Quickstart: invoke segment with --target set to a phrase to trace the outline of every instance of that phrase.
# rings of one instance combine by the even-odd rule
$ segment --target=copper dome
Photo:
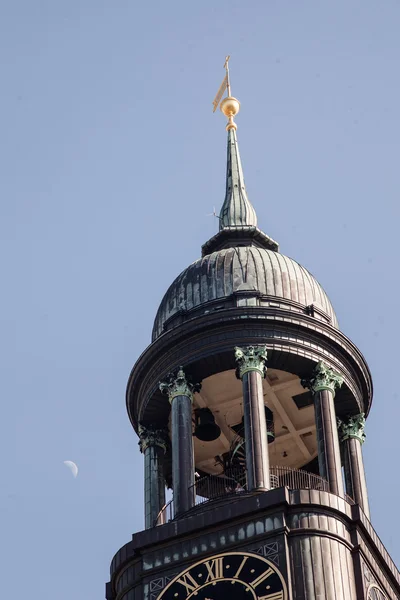
[[[255,246],[243,246],[220,249],[194,262],[179,275],[168,289],[158,309],[153,328],[153,340],[162,334],[164,330],[201,315],[207,310],[219,310],[237,305],[241,296],[254,296],[254,306],[278,305],[288,310],[307,313],[338,328],[337,318],[329,298],[319,283],[307,270],[294,260],[278,252]],[[174,320],[174,316],[180,316],[180,320]]]

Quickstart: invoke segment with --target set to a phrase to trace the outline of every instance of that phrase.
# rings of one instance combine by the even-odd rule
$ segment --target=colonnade
[[[168,375],[165,381],[160,383],[160,390],[168,396],[171,407],[171,435],[163,430],[141,426],[139,430],[140,444],[145,459],[145,516],[146,528],[153,527],[165,502],[164,457],[167,447],[167,443],[171,443],[172,467],[172,483],[175,515],[183,514],[195,504],[195,467],[193,445],[192,403],[194,393],[200,390],[200,385],[189,381],[181,366],[177,371]],[[319,361],[308,379],[302,380],[302,384],[312,392],[314,402],[318,458],[320,476],[328,481],[330,492],[344,498],[345,490],[369,517],[368,497],[361,448],[365,438],[364,429],[365,419],[363,414],[351,416],[340,421],[336,418],[334,400],[336,390],[343,384],[343,378],[331,368]],[[268,491],[270,487],[270,472],[265,408],[262,381],[267,371],[267,352],[265,346],[235,347],[236,375],[242,381],[247,481],[247,491]]]

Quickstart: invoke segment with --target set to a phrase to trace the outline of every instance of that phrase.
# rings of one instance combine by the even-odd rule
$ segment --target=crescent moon
[[[66,460],[68,461],[64,461],[64,463],[70,470],[74,478],[76,478],[78,473],[78,468],[76,464],[72,461]]]

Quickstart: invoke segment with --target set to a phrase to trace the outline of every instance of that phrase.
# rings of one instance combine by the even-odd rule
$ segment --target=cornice
[[[138,359],[131,372],[127,387],[127,408],[133,427],[137,427],[136,420],[130,409],[130,398],[135,387],[134,398],[142,398],[144,388],[148,389],[148,383],[143,387],[143,381],[148,380],[149,374],[157,362],[157,370],[165,358],[179,347],[185,348],[188,343],[193,344],[194,340],[203,340],[207,336],[212,336],[219,332],[242,330],[244,321],[252,325],[259,323],[261,336],[260,340],[248,339],[248,344],[266,343],[269,348],[275,343],[281,344],[284,351],[304,353],[316,363],[322,360],[335,370],[339,370],[344,360],[348,366],[348,373],[345,382],[359,398],[359,411],[368,414],[372,397],[372,381],[368,366],[363,356],[356,346],[339,330],[310,316],[278,308],[266,307],[237,307],[208,313],[190,320],[164,333],[148,346]],[[176,368],[180,363],[185,367],[194,358],[183,351],[176,363],[169,366],[169,370]],[[167,371],[158,372],[158,380],[166,375]],[[221,345],[215,342],[214,348],[217,353]],[[234,345],[246,343],[241,341]],[[365,403],[364,407],[361,398]]]

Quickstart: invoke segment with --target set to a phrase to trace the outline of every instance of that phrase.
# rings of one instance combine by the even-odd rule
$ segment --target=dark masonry
[[[144,530],[136,533],[113,557],[105,599],[109,600],[400,600],[400,574],[371,524],[362,449],[365,438],[364,427],[372,403],[372,380],[366,361],[356,346],[340,331],[332,304],[320,284],[304,267],[280,253],[278,243],[258,228],[256,212],[247,195],[234,120],[241,104],[230,94],[229,71],[215,106],[227,87],[229,95],[221,101],[221,110],[227,118],[227,162],[225,198],[219,216],[219,232],[203,244],[201,256],[175,279],[162,300],[154,321],[152,341],[133,367],[127,386],[126,402],[129,418],[138,438],[144,462]]]

